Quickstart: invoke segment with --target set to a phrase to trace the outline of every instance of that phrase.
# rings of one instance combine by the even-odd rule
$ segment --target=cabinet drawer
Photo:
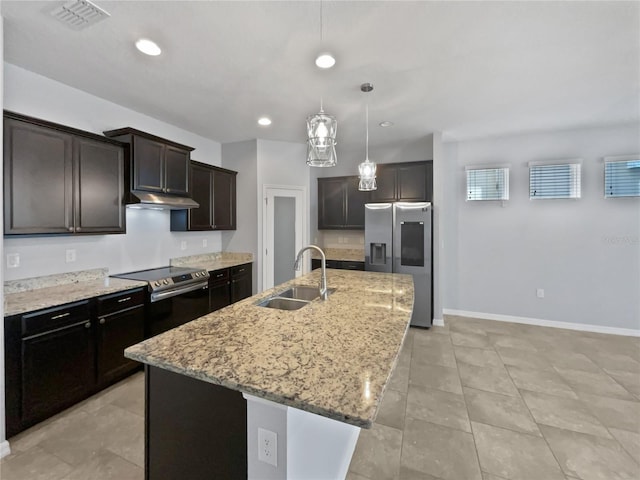
[[[340,268],[349,270],[353,270],[364,271],[365,267],[364,262],[352,261],[343,261],[341,262],[341,266]]]
[[[144,304],[145,297],[144,288],[138,289],[102,296],[97,298],[97,315],[100,317],[119,311]]]
[[[230,272],[228,268],[220,270],[210,271],[210,284],[214,284],[228,283],[230,276]]]
[[[40,333],[54,330],[86,320],[90,320],[89,305],[89,301],[81,301],[37,312],[38,313],[27,314],[22,316],[22,337],[28,337]]]
[[[231,268],[231,275],[232,277],[236,277],[244,275],[249,273],[250,271],[250,266],[246,264],[244,265],[236,266]]]

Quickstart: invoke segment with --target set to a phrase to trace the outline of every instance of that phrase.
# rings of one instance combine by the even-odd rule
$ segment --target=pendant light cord
[[[322,0],[320,0],[320,28],[321,46],[323,42],[323,4]]]
[[[366,148],[365,159],[368,163],[369,160],[368,155],[369,132],[368,131],[368,120],[369,116],[368,111],[368,102],[366,105]]]

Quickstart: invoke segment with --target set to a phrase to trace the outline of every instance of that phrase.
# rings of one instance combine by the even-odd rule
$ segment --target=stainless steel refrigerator
[[[432,325],[431,275],[432,269],[431,257],[432,245],[432,207],[430,202],[398,202],[394,203],[371,203],[365,205],[365,270],[369,271],[412,274],[414,282],[414,306],[411,321],[411,326],[428,327]]]

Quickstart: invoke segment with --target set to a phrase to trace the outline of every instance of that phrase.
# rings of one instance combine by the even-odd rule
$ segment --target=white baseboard
[[[565,322],[525,317],[477,312],[449,309],[443,309],[443,314],[499,321],[549,327],[592,332],[627,336],[640,337],[640,329],[632,329],[595,325]],[[436,324],[434,318],[434,325]]]
[[[444,321],[442,318],[434,318],[433,321],[433,325],[436,326],[444,327],[445,326]]]
[[[8,441],[4,440],[5,441],[0,442],[0,458],[3,458],[7,456],[11,453],[10,445]]]

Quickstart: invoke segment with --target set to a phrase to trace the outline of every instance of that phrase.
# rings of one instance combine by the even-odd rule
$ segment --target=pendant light
[[[366,107],[366,131],[365,154],[365,161],[359,164],[358,168],[359,174],[359,184],[358,189],[361,191],[372,191],[377,189],[376,178],[376,164],[369,160],[368,151],[369,136],[368,127],[369,122],[368,115],[368,101]],[[371,92],[374,86],[370,83],[361,84],[361,91],[365,93]]]
[[[307,132],[308,136],[307,147],[307,165],[315,167],[331,167],[337,165],[337,157],[335,147],[336,143],[337,123],[335,116],[325,114],[321,101],[320,112],[307,118]]]
[[[336,117],[325,114],[321,98],[320,111],[316,114],[307,117],[307,165],[314,167],[331,167],[337,165],[337,157],[335,148],[336,144],[337,124]],[[329,68],[335,64],[335,60],[329,53],[323,53],[316,60],[316,65],[321,68]],[[323,44],[322,4],[322,0],[320,2],[320,43]]]

